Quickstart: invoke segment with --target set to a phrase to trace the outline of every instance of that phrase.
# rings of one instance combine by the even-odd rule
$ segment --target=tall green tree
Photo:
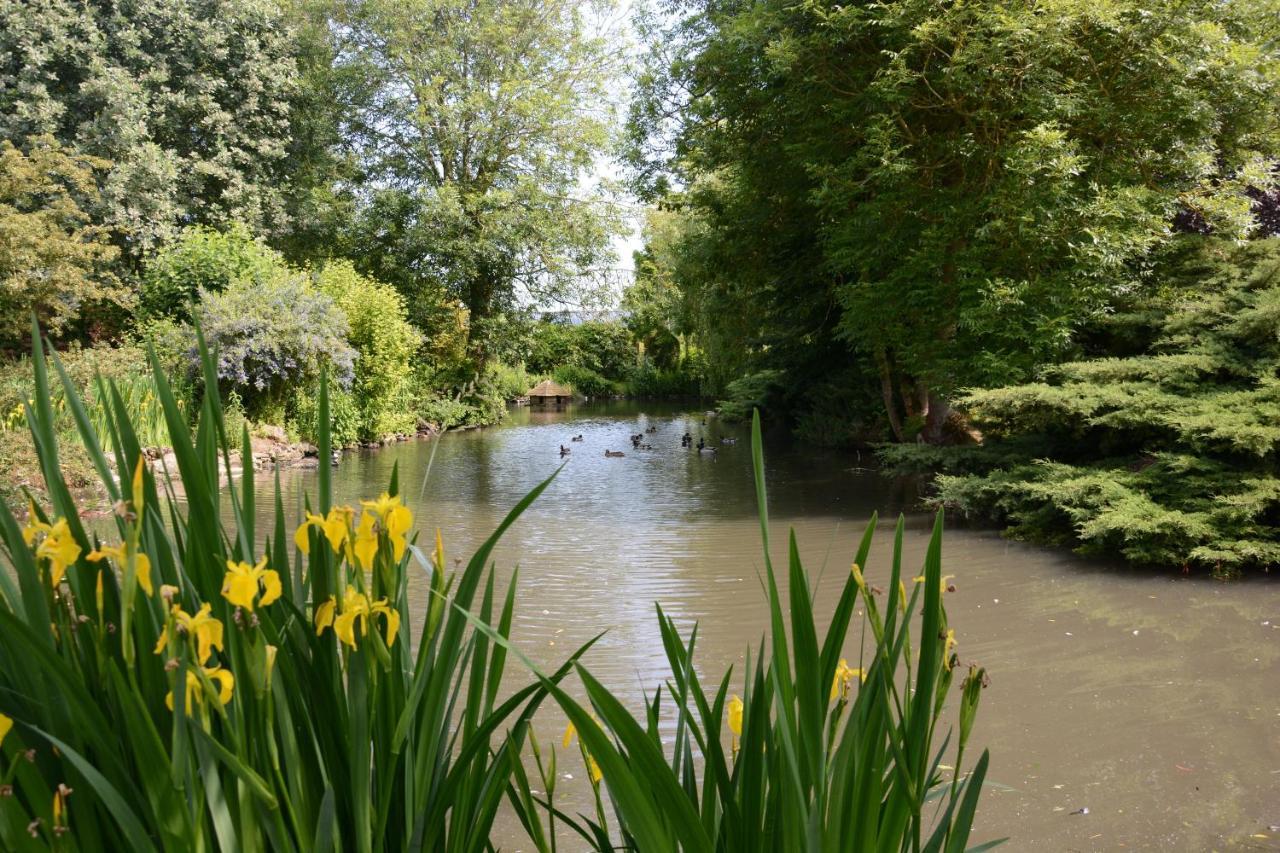
[[[86,210],[98,198],[94,172],[110,165],[104,162],[66,152],[48,137],[34,140],[28,155],[6,140],[0,140],[0,348],[25,348],[30,342],[30,323],[33,312],[47,331],[56,336],[78,320],[85,306],[128,302],[129,294],[110,269],[117,252],[104,228],[93,224]]]
[[[40,0],[0,0],[0,136],[25,149],[28,140],[47,133],[64,145],[113,163],[102,179],[95,218],[121,236],[120,245],[135,259],[166,239],[182,224],[242,221],[257,231],[280,230],[285,222],[282,190],[291,98],[296,83],[293,38],[278,0]]]
[[[608,142],[610,115],[607,87],[613,72],[608,42],[592,35],[587,17],[596,7],[563,0],[339,0],[334,7],[337,68],[355,75],[364,85],[348,88],[344,132],[361,168],[360,210],[348,250],[366,272],[400,287],[416,317],[418,301],[436,305],[442,292],[465,302],[474,328],[527,293],[542,298],[564,295],[589,280],[610,259],[609,239],[616,227],[615,209],[583,191],[583,183]]]
[[[878,4],[776,2],[681,4],[690,14],[665,35],[683,48],[644,78],[631,141],[650,187],[672,173],[690,187],[698,176],[715,176],[715,191],[685,194],[704,211],[748,298],[783,295],[780,329],[833,308],[836,332],[880,381],[885,417],[897,437],[942,441],[955,389],[1025,378],[1036,366],[1069,353],[1077,330],[1142,281],[1152,258],[1168,242],[1175,213],[1187,210],[1220,235],[1246,236],[1255,226],[1246,189],[1271,187],[1280,134],[1280,59],[1275,49],[1280,20],[1275,0],[1160,2],[1053,0],[1032,4],[987,0],[959,5],[910,0]]]

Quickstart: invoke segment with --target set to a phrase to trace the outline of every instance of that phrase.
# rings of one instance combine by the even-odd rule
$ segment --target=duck
[[[621,451],[614,451],[606,449],[604,452],[605,458],[611,458],[624,457],[625,453]]]
[[[571,438],[571,442],[580,442],[584,441],[584,437],[582,433]]]
[[[708,446],[700,446],[698,449],[699,454],[709,455],[712,459],[716,458],[718,452],[716,448]]]
[[[645,431],[647,433],[655,433],[659,430],[656,425],[648,427]]]
[[[722,437],[721,442],[722,445],[733,445],[737,443],[737,437]]]
[[[693,441],[692,437],[690,433],[686,431],[682,437],[681,441],[682,443],[682,447],[689,447],[693,445]]]
[[[564,445],[560,445],[560,456],[564,457],[571,454],[572,450]]]

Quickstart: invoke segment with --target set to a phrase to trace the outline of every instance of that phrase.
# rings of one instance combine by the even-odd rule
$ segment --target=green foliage
[[[282,403],[289,390],[315,380],[326,365],[344,388],[350,388],[356,354],[345,339],[349,329],[347,319],[331,297],[314,289],[305,273],[289,271],[262,282],[238,278],[220,293],[202,292],[195,313],[210,347],[216,354],[216,378],[221,387],[239,393],[251,418],[269,412],[283,414]],[[198,375],[201,354],[195,349],[191,353],[193,371]]]
[[[493,361],[486,369],[486,374],[491,385],[498,396],[505,401],[515,400],[526,395],[529,390],[547,377],[543,375],[530,373],[524,365],[513,366]]]
[[[636,351],[629,330],[619,322],[589,321],[576,324],[544,321],[533,327],[527,363],[529,369],[539,373],[547,373],[563,367],[578,368],[616,380],[625,377],[636,364]]]
[[[202,291],[212,293],[222,292],[236,279],[263,284],[286,268],[281,256],[256,239],[242,223],[234,223],[223,231],[198,225],[185,228],[169,243],[147,260],[141,286],[140,311],[143,319],[166,318],[182,322],[190,319],[192,307]]]
[[[515,304],[518,293],[528,288],[542,295],[577,296],[599,280],[610,256],[609,238],[618,228],[616,211],[605,199],[579,198],[576,190],[608,143],[610,47],[588,33],[585,10],[572,0],[449,0],[432,4],[430,12],[393,0],[334,2],[336,70],[354,75],[360,82],[344,92],[347,141],[375,189],[366,194],[350,230],[348,254],[370,275],[395,285],[413,305],[425,288],[464,301],[474,323]]]
[[[731,421],[745,420],[754,410],[769,411],[771,400],[775,399],[784,378],[779,370],[765,370],[744,376],[728,384],[725,390],[726,397],[717,404],[721,415]]]
[[[289,103],[297,78],[291,34],[276,0],[136,0],[123,4],[53,0],[38,3],[0,2],[0,136],[26,148],[28,140],[47,134],[83,153],[110,161],[93,212],[95,223],[111,228],[133,260],[169,239],[180,226],[191,223],[218,224],[241,220],[257,230],[283,226],[281,188],[288,176],[281,168],[289,129]]]
[[[99,198],[93,172],[108,167],[108,162],[69,153],[48,137],[34,139],[27,154],[6,140],[0,140],[0,348],[19,348],[27,341],[26,328],[33,313],[55,335],[87,318],[90,310],[107,302],[128,305],[130,295],[110,270],[118,251],[110,245],[107,230],[91,223],[89,211]]]
[[[1246,236],[1256,226],[1246,188],[1274,186],[1273,158],[1280,154],[1280,59],[1274,49],[1276,10],[1271,0],[1088,4],[1070,0],[1018,5],[990,0],[955,5],[919,0],[870,5],[780,0],[742,4],[692,1],[666,5],[642,22],[652,50],[633,112],[630,143],[643,188],[684,218],[683,235],[658,241],[654,258],[674,274],[692,315],[717,328],[726,351],[739,353],[743,372],[774,368],[787,373],[787,406],[803,404],[805,384],[835,367],[855,366],[863,381],[880,379],[885,421],[896,440],[949,440],[951,396],[960,388],[1026,381],[1039,366],[1071,355],[1081,325],[1121,301],[1144,281],[1181,212],[1225,237]]]
[[[667,369],[659,369],[651,362],[647,360],[631,372],[626,383],[628,396],[647,398],[665,398],[695,396],[699,395],[701,390],[701,377],[694,371],[684,366]]]
[[[353,394],[339,387],[332,387],[329,391],[329,427],[332,444],[336,447],[348,447],[358,444],[363,437],[361,413]],[[316,441],[321,432],[318,401],[318,380],[296,387],[287,405],[290,425],[300,436],[309,441]]]
[[[421,338],[407,320],[403,298],[391,286],[379,283],[359,274],[349,262],[333,262],[326,265],[316,277],[317,289],[331,297],[346,316],[349,326],[348,341],[358,353],[351,390],[359,416],[359,437],[366,441],[379,439],[388,435],[415,431],[416,420],[409,406],[409,377],[411,362]]]
[[[1280,334],[1280,240],[1237,245],[1194,237],[1192,250],[1159,274],[1165,278],[1164,294],[1137,314],[1152,321],[1151,343],[1140,354],[1072,362],[1048,370],[1041,382],[969,393],[963,404],[987,437],[986,448],[920,460],[948,471],[938,482],[938,502],[966,512],[999,517],[1019,536],[1055,541],[1076,541],[1086,552],[1116,553],[1134,562],[1167,566],[1202,565],[1225,571],[1280,565],[1280,473],[1275,466],[1280,442]]]
[[[568,387],[577,394],[590,398],[597,398],[608,397],[620,393],[620,387],[618,383],[603,376],[588,368],[571,364],[567,364],[556,368],[552,373],[552,378],[557,382]]]

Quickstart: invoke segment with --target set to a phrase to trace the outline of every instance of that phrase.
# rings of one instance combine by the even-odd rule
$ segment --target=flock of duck
[[[681,448],[694,449],[701,456],[716,458],[719,449],[706,443],[705,438],[700,435],[695,445],[693,437],[687,429],[681,438]],[[629,436],[634,450],[653,451],[654,447],[646,441],[646,434],[656,433],[659,429],[655,426],[650,426],[642,432]],[[626,456],[625,451],[606,449],[603,454],[607,458],[617,458]],[[720,444],[726,446],[736,444],[737,439],[732,437],[721,437]],[[562,458],[568,456],[572,453],[572,449],[561,443],[560,448],[560,454]],[[570,439],[571,443],[584,441],[584,435],[578,434]],[[706,425],[706,418],[704,417],[701,424]]]

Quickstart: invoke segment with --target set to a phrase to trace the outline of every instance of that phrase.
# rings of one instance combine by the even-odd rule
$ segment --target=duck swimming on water
[[[624,457],[625,453],[621,451],[614,451],[606,449],[604,452],[605,458],[611,458]]]

